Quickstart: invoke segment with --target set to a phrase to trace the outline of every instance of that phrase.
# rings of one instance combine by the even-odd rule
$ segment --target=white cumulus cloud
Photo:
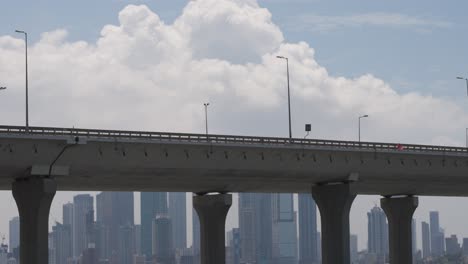
[[[154,12],[144,5],[129,5],[119,13],[119,24],[104,26],[97,42],[67,41],[67,33],[64,29],[43,33],[41,39],[30,46],[30,79],[31,125],[72,126],[102,128],[203,132],[203,102],[210,102],[209,114],[211,131],[220,133],[286,136],[287,126],[286,66],[284,60],[276,59],[277,55],[288,56],[290,69],[293,124],[294,135],[302,137],[303,123],[313,123],[313,136],[325,138],[356,139],[356,117],[363,113],[371,116],[363,124],[363,138],[367,140],[404,142],[461,144],[462,140],[456,135],[464,129],[466,113],[453,102],[417,93],[399,94],[384,81],[368,74],[351,78],[332,76],[315,59],[315,50],[305,42],[289,43],[284,40],[282,32],[271,20],[271,13],[252,0],[198,0],[189,2],[179,17],[172,24],[167,24]],[[9,36],[0,36],[0,73],[2,84],[11,88],[0,95],[1,123],[23,124],[24,47],[23,40]]]

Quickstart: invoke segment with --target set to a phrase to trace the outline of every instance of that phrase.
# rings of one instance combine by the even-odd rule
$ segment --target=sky
[[[468,76],[468,46],[466,9],[468,4],[460,1],[385,1],[365,0],[349,1],[327,0],[203,0],[187,1],[133,0],[71,1],[49,0],[31,1],[19,0],[0,2],[0,86],[7,86],[8,90],[0,91],[0,124],[24,125],[24,42],[15,29],[29,32],[30,125],[188,132],[204,132],[203,102],[209,102],[210,133],[268,136],[287,136],[287,101],[285,64],[276,55],[288,56],[290,65],[293,136],[302,137],[305,123],[312,123],[311,137],[329,139],[357,140],[357,116],[364,114],[370,115],[362,123],[362,140],[375,141],[465,146],[468,106],[466,85],[455,76]],[[420,221],[428,221],[429,210],[440,210],[441,224],[449,234],[468,237],[466,226],[468,213],[459,207],[467,202],[466,198],[423,197],[415,214],[420,232]],[[379,200],[379,196],[359,196],[354,203],[351,214],[351,232],[358,234],[360,248],[365,247],[367,236],[366,214]],[[17,214],[11,193],[0,191],[0,234],[7,233],[9,218]],[[51,209],[51,224],[55,219],[61,222],[61,204],[72,200],[74,192],[62,192],[57,194]],[[230,211],[227,227],[237,226],[236,203]]]

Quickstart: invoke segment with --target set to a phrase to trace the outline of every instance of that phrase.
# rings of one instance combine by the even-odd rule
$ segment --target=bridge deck
[[[353,185],[356,193],[371,194],[468,195],[468,149],[457,147],[309,139],[173,133],[41,127],[30,127],[29,131],[19,126],[0,126],[0,188],[9,190],[12,180],[34,174],[48,173],[57,178],[60,190],[128,190],[205,192],[209,191],[258,192],[308,192],[313,184],[345,181],[358,176],[358,180]]]

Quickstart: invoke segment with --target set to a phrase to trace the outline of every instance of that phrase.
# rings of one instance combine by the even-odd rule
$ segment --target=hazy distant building
[[[226,264],[240,264],[240,258],[241,254],[240,245],[240,232],[239,228],[233,228],[231,231],[227,232],[227,237],[226,235],[227,241]]]
[[[273,249],[273,231],[272,198],[273,194],[245,193],[239,193],[239,219],[241,258],[241,263],[269,263],[272,261]]]
[[[412,222],[412,245],[413,259],[413,263],[416,263],[416,255],[418,251],[417,249],[416,232],[416,221],[413,217]]]
[[[128,224],[126,225],[120,226],[118,236],[118,244],[119,246],[117,250],[119,257],[119,263],[121,264],[132,263],[133,257],[136,253],[135,244],[135,230],[133,225],[132,224]]]
[[[446,244],[446,254],[452,256],[458,255],[461,251],[461,248],[459,242],[458,244],[458,239],[456,235],[451,235],[451,237],[445,238]]]
[[[421,224],[422,242],[422,255],[423,259],[425,259],[431,256],[431,252],[430,241],[431,241],[430,237],[430,233],[429,224],[426,222],[422,222]]]
[[[273,204],[272,208],[273,222],[272,226],[273,232],[272,231],[273,249],[273,258],[276,264],[293,264],[297,263],[297,254],[298,250],[297,243],[297,227],[296,214],[293,207],[293,194],[279,193],[281,194],[273,194]]]
[[[65,204],[62,206],[63,212],[62,210],[63,223],[61,224],[66,225],[73,226],[73,203],[69,203],[71,202]]]
[[[141,225],[136,225],[134,226],[135,234],[135,249],[136,255],[141,255]]]
[[[440,256],[444,254],[445,243],[444,238],[444,234],[441,230],[439,223],[439,212],[437,211],[431,211],[430,214],[430,224],[431,246],[431,252],[432,256]]]
[[[318,262],[317,231],[317,217],[316,206],[315,202],[310,194],[302,193],[298,195],[298,204],[299,226],[299,264],[305,264],[316,263]]]
[[[78,257],[82,254],[83,250],[87,248],[87,237],[86,222],[88,214],[93,211],[93,197],[88,194],[83,194],[74,196],[73,209],[73,230],[72,228],[73,236],[73,256]]]
[[[468,238],[463,238],[462,253],[463,256],[468,256]]]
[[[375,254],[379,256],[384,256],[388,254],[388,227],[385,212],[380,208],[376,206],[370,210],[367,214],[368,218],[368,252]]]
[[[355,234],[351,234],[350,237],[350,254],[351,264],[357,264],[358,262],[358,236]],[[311,263],[313,263],[312,261]]]
[[[52,227],[53,247],[55,250],[55,256],[49,255],[49,258],[54,258],[56,264],[60,264],[65,263],[72,257],[72,252],[71,235],[72,231],[70,225],[64,225],[60,223],[56,222],[55,226]]]
[[[159,215],[153,220],[152,231],[152,243],[153,247],[152,249],[153,259],[159,264],[173,264],[175,261],[175,252],[173,247],[172,234],[171,219],[166,215]]]
[[[109,258],[113,252],[119,253],[120,243],[119,239],[120,232],[120,228],[124,226],[126,227],[131,226],[133,229],[134,219],[134,197],[133,192],[102,192],[96,195],[96,222],[98,222],[101,229],[105,230],[106,236],[102,237],[103,241],[100,242],[104,244],[105,250],[98,249],[101,258]]]
[[[140,212],[141,214],[141,248],[142,254],[147,256],[148,261],[152,256],[152,224],[157,215],[167,215],[168,211],[167,202],[167,193],[163,192],[141,192],[141,200],[140,198],[141,206]]]
[[[192,247],[194,256],[198,256],[200,252],[200,224],[199,220],[198,215],[195,209],[192,209]]]
[[[177,249],[183,249],[187,248],[187,230],[186,226],[187,222],[186,209],[186,192],[172,192],[168,194],[169,198],[169,216],[172,222],[172,233],[174,248]]]
[[[20,226],[19,217],[17,216],[15,217],[13,217],[9,222],[9,252],[12,253],[14,249],[19,247],[19,235],[20,237],[19,230],[19,224]]]

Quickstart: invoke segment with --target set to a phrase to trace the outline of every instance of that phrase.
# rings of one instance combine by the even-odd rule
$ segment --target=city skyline
[[[204,132],[203,102],[210,101],[210,131],[214,133],[283,136],[288,135],[285,123],[287,119],[285,99],[286,83],[283,64],[273,59],[277,52],[291,56],[292,129],[294,137],[302,137],[304,123],[312,123],[311,137],[354,140],[357,136],[356,117],[363,113],[371,115],[362,125],[362,140],[457,145],[464,146],[467,110],[464,84],[454,78],[466,73],[466,37],[459,34],[467,25],[466,17],[458,12],[467,4],[441,6],[434,1],[409,3],[398,1],[377,5],[364,1],[361,8],[331,3],[336,10],[319,1],[309,7],[296,0],[286,12],[278,11],[286,5],[280,1],[257,1],[244,1],[249,10],[259,15],[253,21],[240,16],[244,10],[239,1],[223,1],[215,10],[205,10],[210,2],[194,1],[188,6],[184,0],[170,5],[158,1],[147,3],[148,8],[127,4],[141,1],[128,1],[94,7],[93,11],[106,15],[93,17],[84,25],[82,19],[71,15],[51,1],[44,5],[48,11],[36,6],[27,8],[28,16],[19,18],[16,11],[6,12],[10,19],[0,24],[0,85],[9,87],[0,94],[1,123],[23,125],[24,72],[22,62],[24,49],[22,37],[14,35],[14,27],[28,29],[31,34],[31,124],[38,125],[113,128],[135,128],[161,131]],[[243,22],[228,35],[218,34],[229,42],[237,44],[237,39],[253,45],[242,45],[227,52],[217,40],[181,34],[181,42],[167,38],[167,32],[177,33],[183,29],[173,23],[176,18],[180,25],[188,26],[190,21],[206,30],[213,27],[225,29],[233,25],[210,21],[201,22],[199,15],[188,12],[195,4],[216,18],[237,17]],[[468,215],[446,205],[466,202],[466,198],[421,198],[415,219],[426,219],[429,211],[439,210],[446,233],[468,236],[464,226]],[[351,214],[351,232],[358,234],[360,248],[364,246],[365,214],[379,196],[360,196],[355,201]],[[76,194],[59,192],[52,206],[50,223],[61,214],[62,204]],[[0,192],[4,212],[10,216],[16,215],[16,206],[9,192]],[[85,59],[101,57],[114,59],[118,67],[114,68],[105,63]],[[2,10],[17,10],[21,3],[1,3]],[[237,216],[230,214],[227,227],[238,227]],[[187,69],[182,65],[197,65],[186,72],[166,71],[162,69]],[[169,50],[157,50],[147,43],[173,47]],[[8,219],[0,219],[0,230],[8,230]],[[310,28],[299,27],[290,16],[297,18]],[[135,37],[135,47],[125,40],[130,36]],[[71,58],[83,58],[83,63],[71,63]],[[96,98],[100,95],[109,96],[104,103]],[[115,76],[122,76],[119,82],[109,81]],[[105,120],[98,114],[107,108]],[[64,13],[63,17],[52,15],[58,10]],[[308,14],[296,11],[306,6]],[[54,61],[44,54],[54,54]],[[210,36],[218,32],[203,31]],[[249,28],[262,29],[252,33]],[[230,211],[235,212],[236,203]],[[187,218],[192,210],[187,209]],[[156,40],[148,37],[156,35]]]

